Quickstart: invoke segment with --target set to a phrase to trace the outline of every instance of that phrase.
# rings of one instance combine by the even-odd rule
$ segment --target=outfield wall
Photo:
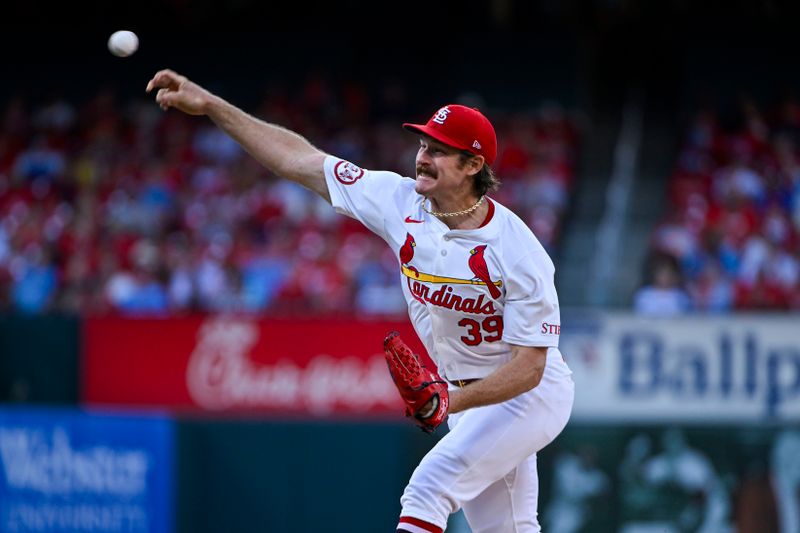
[[[298,532],[330,530],[330,524],[347,523],[347,531],[368,533],[391,529],[397,516],[401,491],[417,462],[441,435],[425,436],[401,417],[398,400],[381,364],[380,345],[385,330],[398,328],[408,337],[414,336],[406,322],[303,321],[202,318],[146,320],[11,317],[0,320],[0,503],[0,531],[61,531]],[[573,418],[564,433],[540,455],[540,514],[547,531],[737,531],[742,532],[797,531],[800,519],[800,317],[773,315],[646,320],[625,314],[567,313],[562,328],[562,350],[574,372],[578,392]],[[360,522],[351,523],[356,508]]]

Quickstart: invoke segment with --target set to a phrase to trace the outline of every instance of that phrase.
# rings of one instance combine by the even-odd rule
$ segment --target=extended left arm
[[[539,384],[545,369],[547,351],[547,347],[534,347],[511,345],[512,359],[485,378],[456,391],[451,391],[449,413],[456,413],[471,408],[498,403],[508,400],[532,389]]]

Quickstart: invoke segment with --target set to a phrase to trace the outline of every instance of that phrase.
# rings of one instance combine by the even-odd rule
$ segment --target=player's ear
[[[474,155],[466,161],[466,166],[467,174],[471,176],[475,176],[480,172],[483,167],[485,163],[485,158],[480,155]]]

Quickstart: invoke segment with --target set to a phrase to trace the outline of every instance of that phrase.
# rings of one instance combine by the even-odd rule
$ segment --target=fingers
[[[176,75],[174,72],[168,69],[159,71],[155,74],[153,78],[149,81],[146,90],[147,92],[151,92],[155,88],[167,87],[171,81]]]
[[[177,89],[178,87],[186,78],[169,69],[165,69],[156,73],[152,79],[147,84],[146,92],[150,92],[155,88],[168,88]]]
[[[169,69],[165,69],[156,73],[152,79],[148,82],[146,90],[148,93],[157,88],[159,89],[156,95],[156,100],[162,110],[166,110],[173,104],[174,92],[179,90],[180,86],[186,79],[186,78]]]
[[[160,88],[156,96],[156,102],[160,105],[161,109],[166,111],[171,105],[171,100],[170,96],[171,90],[167,88]]]

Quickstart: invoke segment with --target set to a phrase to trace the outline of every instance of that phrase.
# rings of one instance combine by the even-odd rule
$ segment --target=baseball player
[[[462,508],[474,533],[539,532],[537,516],[538,481],[535,454],[561,433],[570,415],[575,391],[571,373],[559,351],[560,315],[554,283],[554,265],[536,238],[518,217],[486,195],[498,184],[490,168],[496,156],[496,136],[490,121],[476,109],[450,104],[438,110],[426,124],[404,124],[419,137],[415,180],[390,172],[368,170],[320,151],[298,134],[254,118],[171,70],[162,70],[148,83],[147,92],[157,89],[156,100],[164,110],[173,107],[192,115],[206,115],[268,169],[321,195],[339,212],[355,218],[387,242],[398,257],[399,274],[412,322],[440,373],[424,368],[396,334],[387,336],[384,345],[388,366],[412,419],[428,432],[446,420],[450,430],[419,463],[402,496],[398,533],[442,533],[450,515]]]

